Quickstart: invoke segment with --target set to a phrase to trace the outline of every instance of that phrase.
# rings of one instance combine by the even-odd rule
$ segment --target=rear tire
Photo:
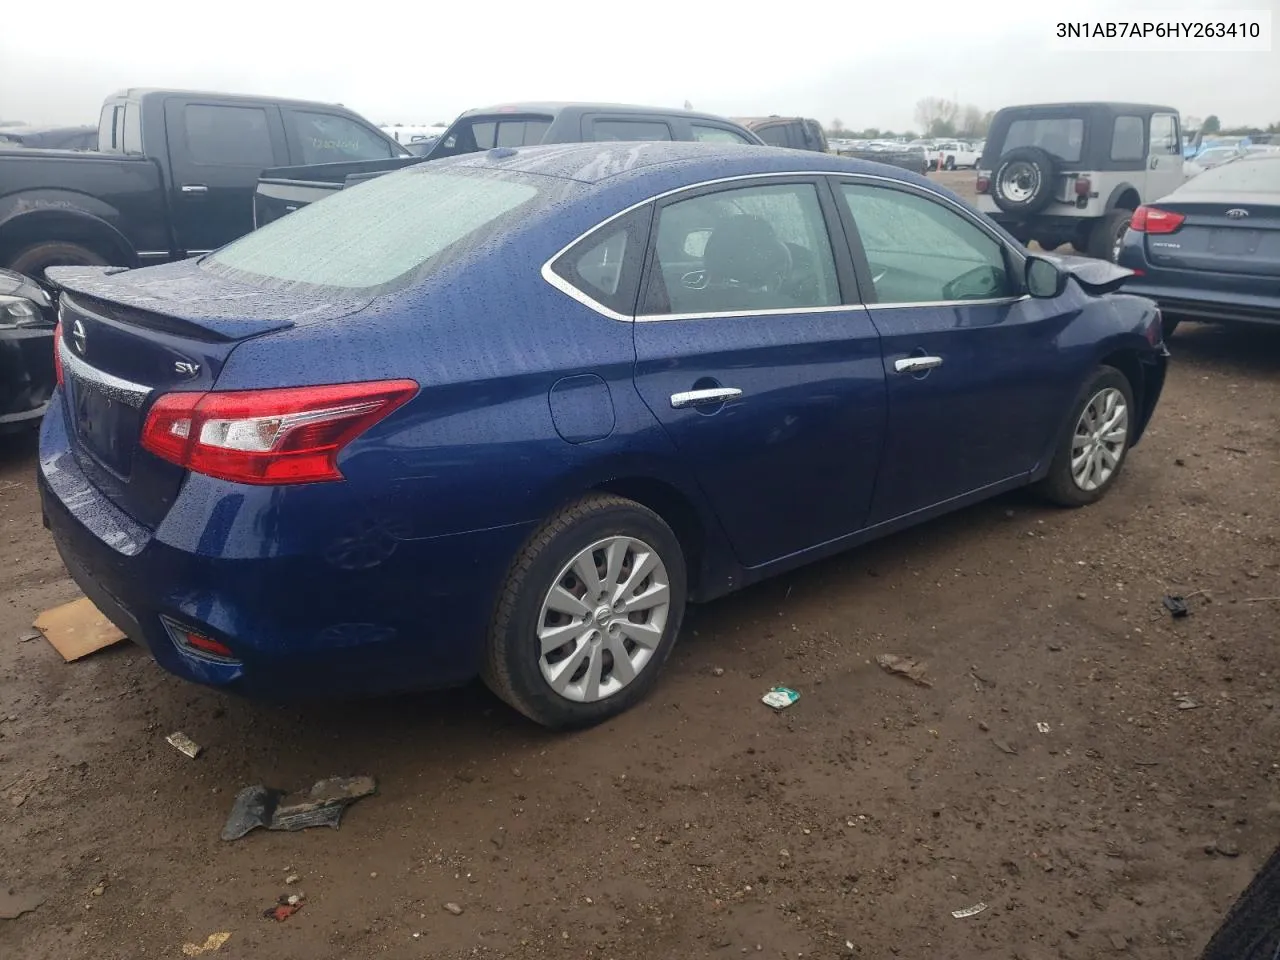
[[[488,640],[482,678],[495,694],[533,721],[551,728],[586,727],[610,718],[636,704],[651,689],[679,634],[686,600],[686,565],[680,542],[659,515],[632,500],[597,493],[565,506],[530,537],[513,562],[498,601]],[[640,606],[656,595],[666,596],[666,608]],[[633,584],[631,576],[643,563],[647,572]],[[560,647],[547,648],[546,637],[558,639],[564,638]],[[624,605],[610,604],[618,596],[629,598]],[[572,608],[573,613],[558,613],[561,606]]]
[[[1037,486],[1040,493],[1053,503],[1072,508],[1088,505],[1102,498],[1114,484],[1124,466],[1137,415],[1132,388],[1124,373],[1113,367],[1103,365],[1098,367],[1081,389],[1073,406],[1068,429],[1060,440],[1048,473]],[[1088,469],[1092,463],[1098,469]]]
[[[1132,217],[1132,210],[1113,210],[1095,224],[1089,236],[1086,253],[1091,257],[1116,262],[1120,242],[1127,230]]]
[[[95,251],[76,243],[52,241],[29,246],[19,251],[12,259],[7,268],[30,277],[43,285],[48,285],[43,273],[47,267],[64,265],[75,266],[99,266],[108,264],[108,260]]]

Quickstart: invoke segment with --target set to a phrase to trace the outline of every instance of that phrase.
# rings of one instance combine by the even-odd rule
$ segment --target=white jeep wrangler
[[[1024,243],[1034,240],[1048,252],[1068,242],[1080,253],[1114,261],[1134,210],[1171,192],[1184,182],[1179,113],[1173,108],[1143,104],[1085,102],[1007,107],[999,111],[993,120],[978,169],[976,206]]]

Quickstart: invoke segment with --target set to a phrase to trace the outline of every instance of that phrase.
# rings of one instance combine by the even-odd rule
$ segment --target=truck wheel
[[[1132,210],[1113,210],[1098,221],[1090,233],[1086,252],[1088,256],[1113,262],[1117,259],[1121,242],[1132,218]]]
[[[33,245],[20,250],[8,264],[9,269],[31,277],[41,284],[46,284],[44,272],[47,267],[64,265],[75,266],[94,266],[107,265],[108,261],[96,252],[76,243],[52,241]]]
[[[947,156],[944,166],[944,170],[953,171],[956,169],[955,157],[951,156]]]

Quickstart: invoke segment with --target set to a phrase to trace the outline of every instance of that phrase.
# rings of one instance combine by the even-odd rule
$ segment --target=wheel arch
[[[1134,211],[1142,204],[1141,196],[1137,188],[1132,184],[1125,182],[1116,186],[1108,197],[1105,208],[1108,212],[1120,209]]]
[[[659,515],[672,529],[684,552],[689,579],[688,593],[691,598],[700,598],[705,592],[711,577],[707,568],[709,540],[709,531],[706,519],[688,495],[673,484],[651,476],[632,475],[608,479],[593,486],[591,492],[608,493],[632,500]]]
[[[87,247],[108,261],[121,266],[136,266],[139,260],[132,245],[119,230],[106,221],[90,213],[61,209],[39,208],[7,218],[0,225],[0,264],[9,264],[23,250],[38,244],[54,242],[74,243]]]

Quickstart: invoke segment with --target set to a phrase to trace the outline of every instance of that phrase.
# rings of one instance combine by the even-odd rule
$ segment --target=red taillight
[[[1185,215],[1148,206],[1141,206],[1134,212],[1129,228],[1139,233],[1156,234],[1169,234],[1178,230],[1185,220]]]
[[[64,375],[63,366],[60,354],[62,339],[62,324],[60,318],[55,325],[53,348],[53,359],[56,382],[57,386],[62,387],[64,384]]]
[[[142,433],[142,446],[158,457],[204,475],[249,484],[291,484],[343,479],[335,461],[343,446],[413,397],[419,387],[412,379],[324,386],[225,392],[165,394],[158,398],[149,411]]]
[[[197,651],[215,656],[229,659],[234,657],[233,651],[223,643],[190,631],[183,631],[182,637],[186,645]]]
[[[1087,197],[1091,195],[1092,186],[1090,178],[1086,177],[1078,177],[1074,183],[1074,192],[1079,197]]]
[[[981,175],[976,178],[976,192],[979,194],[987,194],[990,189],[990,176]]]

